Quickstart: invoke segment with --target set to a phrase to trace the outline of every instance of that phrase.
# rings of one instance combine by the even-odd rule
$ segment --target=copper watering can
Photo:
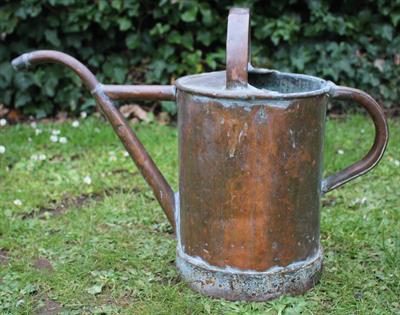
[[[182,277],[191,288],[206,295],[231,300],[268,300],[284,294],[300,294],[314,286],[320,277],[323,257],[320,241],[320,196],[371,170],[380,160],[385,150],[388,138],[387,123],[382,109],[372,97],[362,91],[340,86],[315,77],[254,68],[249,64],[249,9],[234,8],[230,10],[228,21],[226,71],[213,72],[187,76],[177,80],[174,86],[102,85],[86,67],[71,56],[55,51],[36,51],[22,55],[11,62],[16,70],[23,70],[40,63],[59,63],[67,66],[77,73],[96,100],[102,112],[112,126],[154,193],[176,233],[177,241],[177,267]],[[179,194],[174,192],[124,118],[111,101],[118,99],[176,100],[178,107],[179,149]],[[373,120],[376,132],[373,146],[364,158],[334,175],[322,180],[322,157],[326,107],[329,99],[356,101],[365,109]]]

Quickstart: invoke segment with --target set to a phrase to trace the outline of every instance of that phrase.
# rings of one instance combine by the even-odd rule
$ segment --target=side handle
[[[125,96],[140,96],[140,91],[147,99],[153,95],[158,95],[158,99],[166,98],[171,99],[175,99],[175,90],[168,86],[163,89],[156,85],[152,94],[151,87],[135,89],[131,89],[129,94],[129,89],[119,89],[118,86],[106,86],[107,88],[100,84],[94,75],[89,69],[76,59],[64,53],[50,50],[41,50],[24,54],[13,60],[12,65],[15,70],[26,70],[37,64],[46,63],[56,63],[64,65],[72,69],[81,79],[86,87],[92,94],[96,100],[99,107],[104,115],[110,123],[143,176],[152,189],[157,199],[164,211],[169,221],[175,229],[175,220],[174,216],[175,204],[174,192],[149,155],[140,141],[130,127],[127,121],[115,106],[105,91],[114,92],[114,98],[122,98],[121,95],[128,94]]]
[[[334,175],[330,176],[322,181],[321,193],[325,193],[339,187],[348,182],[366,173],[376,166],[382,157],[387,145],[388,139],[388,128],[386,118],[382,108],[371,96],[361,90],[340,86],[333,86],[330,92],[330,96],[334,99],[341,100],[351,100],[356,102],[366,109],[366,110],[372,119],[375,127],[375,139],[372,147],[366,155],[362,159]]]

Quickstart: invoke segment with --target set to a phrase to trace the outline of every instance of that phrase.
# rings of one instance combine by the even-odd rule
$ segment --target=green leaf
[[[46,110],[42,108],[35,108],[35,110],[34,108],[35,116],[38,120],[39,119],[46,117],[48,114]]]
[[[9,62],[5,62],[0,64],[0,88],[4,88],[10,84],[12,80],[14,73],[14,71],[11,66]]]
[[[167,39],[169,43],[178,44],[180,44],[182,41],[182,37],[178,32],[174,30],[175,31],[172,31],[169,35]]]
[[[155,35],[162,35],[166,33],[170,30],[170,26],[168,24],[164,24],[158,23],[150,30],[150,35],[154,36]]]
[[[57,31],[53,30],[46,30],[44,34],[45,34],[45,37],[49,43],[50,42],[53,46],[60,46],[60,44],[61,44],[57,34]]]
[[[21,90],[25,90],[27,89],[34,84],[34,75],[31,73],[29,73],[17,72],[14,77],[14,82],[17,88]]]
[[[15,97],[15,107],[17,108],[22,107],[28,104],[31,100],[32,99],[30,94],[25,92],[18,91]]]
[[[392,13],[390,17],[393,25],[394,25],[396,28],[399,23],[400,19],[400,11],[396,11]]]
[[[112,0],[111,2],[111,6],[119,11],[121,11],[123,6],[123,0]]]
[[[58,83],[58,77],[54,76],[51,76],[47,77],[43,87],[44,92],[47,96],[52,97],[55,95],[56,91],[56,87]]]
[[[134,49],[140,46],[141,42],[140,43],[140,38],[139,34],[131,34],[129,35],[128,35],[125,41],[126,45],[129,49]]]
[[[202,17],[202,21],[205,26],[208,26],[212,24],[213,22],[214,21],[212,12],[209,7],[202,6],[201,5],[200,10]]]
[[[113,71],[114,74],[113,77],[118,84],[120,84],[124,83],[126,75],[128,71],[127,68],[117,67],[115,67]]]
[[[191,4],[193,5],[186,11],[181,15],[181,19],[185,22],[191,22],[195,21],[197,16],[198,8],[195,4]]]
[[[387,24],[388,25],[383,25],[381,28],[381,36],[386,39],[390,41],[393,37],[393,28],[392,26]]]
[[[198,34],[197,39],[206,46],[209,46],[211,44],[212,40],[212,34],[211,32],[203,31]]]
[[[96,105],[96,101],[94,99],[90,98],[86,98],[82,105],[81,106],[81,110],[86,111],[84,110],[88,111],[87,110],[95,107]]]
[[[117,20],[119,27],[120,30],[123,31],[130,29],[132,27],[132,23],[130,19],[126,18],[121,18]]]
[[[192,51],[194,42],[193,41],[193,37],[191,33],[186,33],[180,38],[182,39],[181,44],[186,48]]]
[[[168,101],[161,101],[161,106],[163,110],[164,111],[172,115],[175,115],[177,112],[177,107],[176,102]]]
[[[163,60],[157,60],[150,65],[150,66],[152,70],[151,76],[155,78],[156,80],[160,80],[163,72],[167,65]]]

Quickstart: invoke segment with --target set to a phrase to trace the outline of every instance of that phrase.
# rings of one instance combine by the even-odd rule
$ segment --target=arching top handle
[[[226,89],[232,89],[240,87],[246,88],[248,83],[248,66],[250,59],[250,10],[247,8],[231,8],[229,12],[227,33],[226,52]]]

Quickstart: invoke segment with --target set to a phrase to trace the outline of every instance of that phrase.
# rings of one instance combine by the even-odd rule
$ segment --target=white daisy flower
[[[68,140],[66,137],[60,137],[59,140],[60,143],[65,144],[69,141]]]
[[[5,119],[0,119],[0,126],[4,126],[7,125],[7,120]]]
[[[46,155],[44,154],[39,154],[38,156],[38,160],[42,161],[45,160],[46,160]]]
[[[51,131],[52,135],[59,135],[60,134],[60,130],[53,130]]]
[[[344,153],[345,152],[341,149],[340,149],[336,152],[340,155],[343,155]]]
[[[58,142],[58,136],[53,134],[53,135],[50,136],[50,141],[53,142]]]
[[[4,154],[5,153],[6,149],[3,145],[0,145],[0,154]]]
[[[34,154],[31,156],[31,160],[36,161],[42,161],[46,160],[46,155],[44,154]]]
[[[35,129],[35,135],[38,135],[42,133],[42,130],[40,129]]]
[[[83,180],[84,183],[88,185],[90,185],[92,182],[92,180],[90,176],[85,176]]]
[[[87,117],[87,113],[83,111],[84,112],[81,112],[80,116],[82,117],[80,118],[84,118],[83,119]]]
[[[71,125],[73,125],[71,126],[75,128],[79,127],[80,124],[78,120],[74,120],[76,121],[73,121]]]
[[[22,201],[18,199],[14,200],[13,203],[17,206],[21,206],[22,205]]]

